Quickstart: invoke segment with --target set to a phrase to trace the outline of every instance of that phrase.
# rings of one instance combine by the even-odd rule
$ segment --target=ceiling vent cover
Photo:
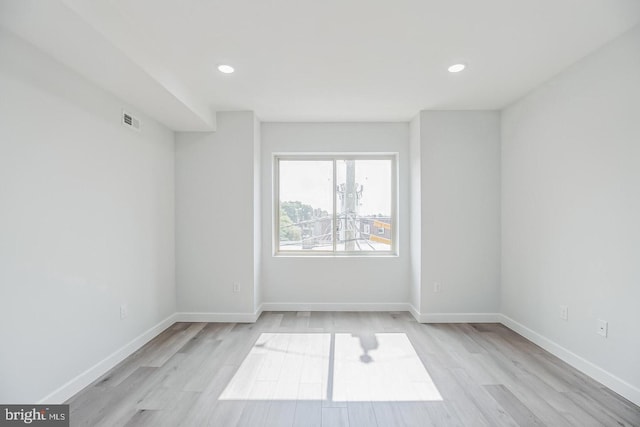
[[[122,123],[124,126],[137,131],[140,131],[141,122],[138,118],[123,110],[122,113]]]

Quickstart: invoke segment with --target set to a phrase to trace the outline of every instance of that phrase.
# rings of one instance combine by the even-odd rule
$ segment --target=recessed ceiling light
[[[229,65],[219,65],[218,68],[219,71],[223,73],[228,74],[232,73],[235,71],[233,67]]]
[[[466,65],[461,63],[459,64],[455,64],[448,67],[448,71],[452,73],[457,73],[463,71],[466,67]]]

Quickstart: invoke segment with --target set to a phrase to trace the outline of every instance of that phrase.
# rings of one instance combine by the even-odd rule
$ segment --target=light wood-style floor
[[[255,324],[177,323],[70,400],[71,425],[110,426],[318,426],[640,426],[640,408],[500,324],[418,324],[409,313],[347,312],[265,312]]]

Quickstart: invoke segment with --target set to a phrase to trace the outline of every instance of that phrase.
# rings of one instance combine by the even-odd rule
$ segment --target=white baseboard
[[[49,394],[37,402],[37,404],[61,404],[89,385],[136,351],[163,331],[175,323],[175,313],[168,317],[135,338],[125,345],[94,365]]]
[[[500,323],[500,315],[497,313],[420,313],[411,311],[412,313],[419,323]]]
[[[254,313],[224,313],[202,312],[180,312],[176,313],[176,322],[201,322],[224,323],[255,323],[264,309],[260,306]]]
[[[413,305],[409,303],[408,305],[410,314],[415,318],[418,323],[421,323],[420,318],[421,320],[421,315],[418,309],[416,309]]]
[[[271,302],[262,304],[262,311],[409,311],[410,304],[404,303],[274,303]]]
[[[505,315],[501,313],[500,318],[500,323],[531,341],[580,371],[596,380],[627,399],[640,406],[640,389],[612,374],[589,361],[565,348],[540,334]]]
[[[263,311],[407,311],[420,323],[500,323],[500,315],[496,313],[420,313],[411,303],[263,303],[262,307]]]

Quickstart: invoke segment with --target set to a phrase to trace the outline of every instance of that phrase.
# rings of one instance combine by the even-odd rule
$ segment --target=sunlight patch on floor
[[[378,333],[367,336],[357,336],[350,334],[335,334],[335,363],[333,379],[333,401],[421,401],[442,400],[436,387],[405,333]]]
[[[424,401],[443,400],[439,392],[406,335],[401,333],[351,334],[347,333],[262,333],[221,395],[219,400],[319,400],[340,402],[351,401]]]

